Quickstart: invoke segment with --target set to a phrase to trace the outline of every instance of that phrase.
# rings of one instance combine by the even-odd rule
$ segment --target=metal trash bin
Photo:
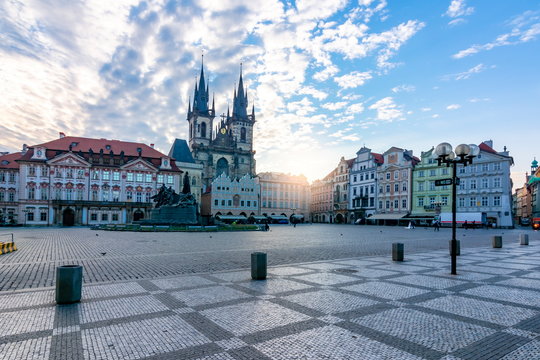
[[[253,280],[265,280],[267,276],[267,254],[262,252],[255,252],[251,254],[251,276]]]
[[[528,234],[520,234],[520,245],[529,245],[529,238]]]
[[[72,304],[81,300],[82,290],[82,283],[83,267],[80,265],[63,265],[57,267],[56,276],[56,300],[57,304]]]

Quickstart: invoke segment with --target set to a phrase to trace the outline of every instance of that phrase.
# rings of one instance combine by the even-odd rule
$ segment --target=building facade
[[[315,223],[332,223],[334,220],[333,206],[334,202],[333,197],[334,193],[333,189],[334,189],[333,185],[334,171],[332,172],[323,178],[324,179],[314,181],[310,186],[311,198],[310,208],[311,214],[311,221]]]
[[[396,221],[404,217],[410,213],[411,205],[411,199],[412,171],[419,159],[414,157],[412,150],[406,150],[396,147],[392,147],[383,154],[384,162],[377,170],[378,188],[377,213],[370,219],[384,221]]]
[[[275,172],[264,172],[258,174],[259,181],[261,186],[261,214],[265,216],[280,215],[284,216],[291,221],[303,222],[310,219],[310,187],[306,177],[302,175],[298,176]]]
[[[333,200],[334,223],[350,223],[349,214],[348,200],[349,184],[349,176],[350,170],[354,162],[354,159],[347,160],[343,157],[341,157],[340,161],[334,171],[333,184],[334,191]]]
[[[22,156],[22,152],[12,153],[13,154],[5,153],[0,157],[0,224],[14,224],[19,223],[19,180],[19,163],[16,161]]]
[[[493,142],[490,140],[482,142],[479,146],[481,152],[473,161],[473,165],[463,166],[459,165],[457,169],[460,182],[457,191],[457,212],[470,212],[481,213],[489,225],[493,225],[500,227],[509,228],[513,226],[512,209],[512,182],[510,176],[510,168],[513,164],[513,159],[505,148],[503,152],[498,152],[493,149]]]
[[[146,218],[153,206],[152,197],[163,184],[178,191],[181,185],[181,171],[170,157],[145,144],[103,139],[96,139],[66,136],[62,132],[59,139],[23,149],[18,159],[14,160],[18,165],[17,201],[18,223],[29,225],[63,225],[124,224]]]
[[[452,212],[452,190],[451,186],[435,186],[435,181],[441,179],[452,178],[453,171],[452,167],[438,166],[437,157],[434,153],[434,148],[421,153],[420,162],[414,167],[412,192],[413,196],[411,204],[412,208],[410,217],[428,221],[433,219],[442,212]]]
[[[532,164],[531,171],[531,176],[527,184],[531,198],[531,209],[532,217],[536,218],[540,217],[540,168],[538,167],[538,163],[535,158]]]
[[[352,166],[349,177],[349,202],[348,207],[350,214],[350,219],[353,223],[359,219],[364,219],[373,215],[376,211],[377,197],[377,168],[383,164],[383,155],[372,152],[370,148],[362,147],[356,154],[357,156]]]

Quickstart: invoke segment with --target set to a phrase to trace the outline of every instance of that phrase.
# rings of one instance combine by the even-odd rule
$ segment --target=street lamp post
[[[452,166],[452,170],[453,170],[451,182],[452,188],[452,228],[451,251],[451,274],[456,276],[457,256],[456,221],[456,187],[459,180],[457,177],[457,165],[462,163],[464,167],[472,163],[474,157],[478,156],[480,149],[475,145],[460,144],[455,148],[455,152],[452,151],[452,146],[448,143],[441,143],[436,147],[435,152],[437,156],[438,167],[444,164],[448,167]]]

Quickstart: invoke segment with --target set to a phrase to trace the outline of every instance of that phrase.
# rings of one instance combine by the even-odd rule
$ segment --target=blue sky
[[[174,138],[187,138],[186,106],[200,68],[201,54],[205,53],[205,69],[219,114],[225,112],[239,74],[239,65],[242,61],[250,105],[255,104],[257,119],[255,138],[257,170],[304,173],[311,181],[326,175],[343,156],[351,159],[363,144],[380,153],[393,146],[414,150],[416,155],[445,140],[451,143],[478,143],[492,138],[496,151],[506,146],[515,160],[515,181],[521,183],[533,157],[538,155],[538,129],[540,89],[540,4],[536,1],[441,0],[435,1],[359,0],[291,1],[265,0],[181,1],[27,1],[5,0],[0,5],[0,151],[17,151],[22,143],[35,144],[56,138],[60,130],[69,135],[108,138],[155,143],[157,148],[167,153]]]

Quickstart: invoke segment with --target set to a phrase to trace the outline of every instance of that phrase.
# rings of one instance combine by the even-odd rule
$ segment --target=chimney
[[[154,148],[154,144],[150,144],[150,146],[153,150]]]
[[[493,140],[488,140],[484,141],[485,144],[490,147],[493,148]]]
[[[59,137],[60,139],[65,137],[66,136],[64,132],[59,132]]]
[[[23,155],[26,154],[27,150],[27,144],[23,144],[22,151],[21,151]]]

